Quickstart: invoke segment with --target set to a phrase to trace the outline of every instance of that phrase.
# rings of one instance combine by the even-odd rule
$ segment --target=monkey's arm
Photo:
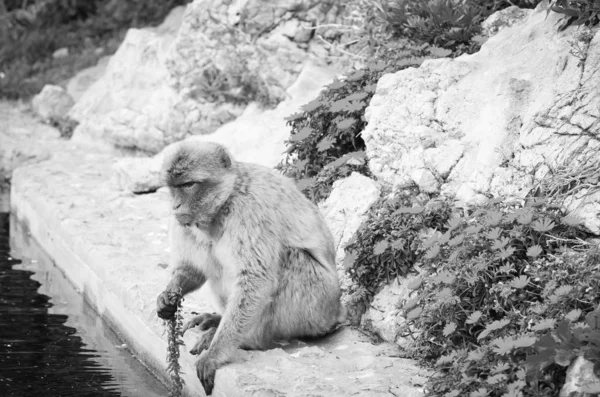
[[[201,270],[189,262],[180,261],[173,272],[172,278],[164,290],[157,299],[157,314],[160,318],[167,319],[173,318],[176,310],[176,294],[183,296],[200,288],[206,282],[206,277]]]

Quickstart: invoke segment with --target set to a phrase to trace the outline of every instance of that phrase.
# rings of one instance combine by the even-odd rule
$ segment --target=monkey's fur
[[[329,332],[345,319],[345,311],[340,303],[340,289],[336,270],[333,238],[317,208],[299,191],[291,180],[266,167],[235,161],[224,147],[216,143],[182,141],[164,158],[163,175],[172,195],[173,213],[171,250],[174,269],[172,279],[157,300],[157,313],[162,318],[171,319],[176,309],[167,294],[172,291],[188,294],[208,282],[219,304],[220,314],[203,314],[191,320],[183,330],[196,326],[207,331],[191,351],[200,355],[197,365],[197,374],[207,394],[212,394],[216,369],[228,362],[237,348],[252,349],[266,349],[275,340],[320,336]]]

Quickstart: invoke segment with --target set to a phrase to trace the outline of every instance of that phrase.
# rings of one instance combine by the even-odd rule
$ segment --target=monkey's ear
[[[227,149],[223,147],[219,147],[217,151],[217,157],[219,161],[219,163],[223,168],[227,169],[231,167],[233,161],[231,156]]]

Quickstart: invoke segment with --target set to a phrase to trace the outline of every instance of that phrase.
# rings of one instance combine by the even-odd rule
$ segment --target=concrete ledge
[[[168,218],[168,196],[161,191],[151,194],[135,195],[117,190],[111,174],[111,165],[116,159],[109,154],[90,153],[74,148],[57,154],[48,160],[18,168],[13,173],[11,193],[11,211],[63,271],[68,278],[127,344],[136,356],[163,382],[168,383],[166,367],[166,335],[164,326],[155,313],[155,300],[168,281],[170,271],[164,267],[168,260],[167,222]],[[220,396],[272,395],[299,396],[345,396],[358,394],[362,396],[421,396],[425,373],[411,361],[398,358],[398,351],[391,345],[373,345],[357,331],[345,329],[310,345],[298,342],[264,352],[241,352],[235,362],[217,371],[216,386],[213,395]],[[186,345],[181,356],[187,395],[204,395],[195,373],[195,357],[187,353],[198,336],[190,331],[184,339]],[[212,310],[205,290],[186,297],[183,314],[188,315],[192,309],[198,312]]]

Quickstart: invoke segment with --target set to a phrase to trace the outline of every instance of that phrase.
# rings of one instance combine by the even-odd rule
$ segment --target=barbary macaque
[[[184,330],[197,326],[205,332],[190,352],[200,355],[196,365],[198,376],[208,396],[212,393],[216,370],[231,360],[236,349],[267,349],[273,341],[325,335],[345,320],[345,310],[340,302],[340,288],[336,270],[333,237],[317,207],[298,190],[293,181],[271,169],[259,165],[235,161],[224,146],[213,142],[180,141],[165,157],[162,173],[171,192],[173,214],[171,247],[173,275],[165,290],[157,299],[157,315],[165,320],[173,318],[176,308],[172,299],[173,293],[187,294],[198,289],[208,282],[219,306],[218,313],[203,313],[185,324]]]

